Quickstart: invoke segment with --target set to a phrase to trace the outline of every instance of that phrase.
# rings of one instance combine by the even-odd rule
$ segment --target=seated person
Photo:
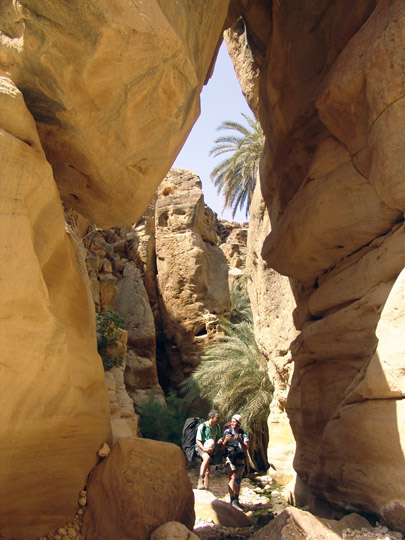
[[[198,489],[208,489],[210,472],[212,463],[212,459],[215,454],[222,451],[222,447],[223,441],[221,437],[221,431],[218,424],[220,419],[218,411],[211,410],[208,416],[208,420],[199,425],[196,436],[196,452],[202,460],[198,485]],[[206,448],[205,443],[208,443]]]

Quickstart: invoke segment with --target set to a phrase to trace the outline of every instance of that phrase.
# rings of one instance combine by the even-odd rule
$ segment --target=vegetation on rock
[[[122,355],[118,352],[119,340],[121,335],[120,330],[124,323],[124,319],[117,313],[111,309],[106,312],[100,312],[96,314],[97,344],[98,353],[99,353],[102,359],[104,370],[107,371],[114,367],[122,365]]]
[[[232,209],[232,217],[234,217],[237,210],[245,208],[247,218],[258,175],[260,160],[264,143],[264,136],[259,122],[242,113],[249,126],[249,128],[237,122],[225,121],[216,129],[221,130],[230,130],[239,135],[231,134],[225,135],[216,139],[214,147],[210,151],[211,156],[217,157],[223,154],[231,153],[230,157],[226,158],[215,167],[211,173],[211,177],[217,189],[218,194],[222,194],[225,199],[224,208]]]

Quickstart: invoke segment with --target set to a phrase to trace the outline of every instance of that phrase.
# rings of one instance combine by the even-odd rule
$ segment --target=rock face
[[[69,520],[75,514],[79,491],[84,487],[88,473],[97,461],[97,451],[101,444],[110,441],[109,409],[102,365],[96,349],[94,308],[89,291],[87,275],[77,247],[77,260],[75,254],[75,240],[65,234],[65,223],[58,193],[35,128],[35,123],[24,103],[23,96],[8,77],[0,77],[0,145],[1,165],[2,251],[1,278],[2,282],[1,323],[1,384],[2,410],[0,422],[1,433],[0,498],[0,532],[15,539],[39,536]]]
[[[2,270],[1,340],[2,348],[2,390],[0,492],[0,532],[15,539],[42,536],[74,516],[78,495],[96,461],[96,450],[111,437],[108,400],[103,371],[96,349],[94,310],[85,269],[79,266],[65,228],[60,200],[103,227],[134,222],[142,214],[177,153],[199,112],[199,93],[211,70],[227,13],[228,1],[197,4],[193,2],[109,2],[88,0],[59,3],[46,0],[4,0],[1,7],[0,30],[0,115]]]
[[[199,93],[209,71],[227,13],[228,1],[197,5],[186,0],[174,4],[155,1],[129,3],[117,0],[112,4],[92,0],[78,1],[61,6],[49,0],[27,0],[20,3],[11,1],[3,25],[6,37],[2,51],[2,60],[16,85],[22,92],[38,126],[41,141],[52,167],[63,201],[102,227],[135,222],[148,204],[157,186],[168,170],[199,113]],[[115,189],[118,178],[120,189]]]
[[[294,475],[292,464],[295,452],[295,442],[286,411],[286,404],[292,372],[292,357],[289,349],[291,341],[296,338],[297,334],[292,315],[296,305],[289,279],[268,267],[260,256],[260,250],[264,240],[271,229],[269,218],[267,214],[259,185],[257,186],[251,205],[251,217],[248,240],[248,251],[247,262],[248,288],[254,316],[255,335],[258,344],[268,360],[268,371],[270,379],[274,385],[274,393],[268,420],[269,438],[267,456],[271,469],[272,476],[280,482],[285,483],[292,479]]]
[[[126,369],[127,359],[127,345],[128,331],[121,330],[121,338],[117,348],[116,354],[120,354],[123,363],[119,366],[112,367],[109,371],[105,372],[105,379],[110,402],[111,425],[113,440],[113,444],[118,440],[124,438],[133,438],[140,435],[140,431],[138,425],[139,417],[135,414],[133,401],[128,394],[124,381],[124,373]]]
[[[157,278],[163,323],[166,340],[166,349],[170,364],[170,379],[174,386],[183,380],[200,362],[201,345],[213,338],[217,334],[220,316],[229,316],[230,302],[229,297],[227,261],[222,251],[217,245],[218,241],[215,231],[215,220],[213,212],[204,205],[200,179],[192,172],[180,169],[172,169],[159,187],[156,205],[156,244]]]
[[[139,540],[148,540],[152,532],[161,525],[170,521],[182,522],[188,529],[193,530],[195,517],[194,510],[194,499],[190,480],[186,472],[184,456],[180,448],[172,444],[143,439],[133,440],[120,440],[113,448],[111,454],[93,471],[88,485],[87,500],[88,505],[83,524],[83,537],[89,540],[129,540],[135,538]]]
[[[385,333],[375,329],[391,320],[395,329],[400,298],[399,283],[389,294],[405,262],[403,218],[404,206],[403,152],[405,103],[404,50],[405,4],[400,0],[364,0],[330,3],[306,1],[295,7],[292,3],[258,1],[241,5],[252,59],[260,66],[258,115],[267,138],[261,166],[260,192],[264,202],[251,213],[249,273],[256,285],[251,287],[252,295],[258,295],[254,306],[257,336],[277,371],[273,378],[288,384],[288,366],[293,359],[294,369],[286,407],[297,444],[294,466],[307,491],[339,507],[377,513],[395,527],[405,531],[403,467],[403,389]],[[286,354],[273,354],[276,348],[264,332],[277,326],[295,302],[294,326],[300,332],[290,347],[281,345]],[[275,281],[284,281],[286,293],[279,309],[272,301],[271,292],[260,295],[260,283],[267,283],[272,273]],[[265,266],[258,257],[263,223],[267,231],[262,250]],[[285,337],[294,337],[295,329],[287,321]],[[235,27],[234,40],[242,33]]]
[[[144,244],[148,242],[143,226],[139,227],[143,234],[135,227],[117,227],[104,231],[98,230],[93,224],[89,223],[79,231],[80,219],[75,214],[73,228],[81,233],[83,243],[86,248],[86,263],[97,312],[105,312],[112,308],[122,318],[127,338],[125,349],[125,370],[114,370],[114,377],[106,376],[108,390],[115,395],[115,384],[121,385],[120,376],[124,377],[122,383],[136,407],[140,407],[145,399],[152,395],[164,402],[163,392],[159,384],[156,363],[156,336],[154,314],[152,310],[157,302],[156,291],[154,249],[147,249],[146,263],[142,260]],[[144,285],[148,285],[151,295],[150,299]],[[67,213],[68,220],[72,222],[72,213]],[[126,405],[124,407],[123,417],[127,417]]]
[[[228,262],[224,254],[227,246],[229,259],[236,266],[244,266],[247,229],[234,225],[228,227],[227,242],[220,247],[217,233],[219,222],[214,213],[204,205],[200,179],[190,171],[172,169],[163,182],[140,222],[131,227],[118,227],[105,231],[94,230],[91,226],[82,230],[88,252],[86,259],[94,297],[98,303],[97,309],[106,309],[112,306],[125,319],[124,326],[128,333],[125,385],[136,407],[140,407],[146,398],[153,396],[163,401],[163,393],[158,381],[157,365],[161,382],[168,387],[170,382],[175,385],[182,381],[188,372],[199,363],[202,346],[215,337],[221,316],[229,316]],[[106,281],[110,286],[102,288]],[[105,305],[106,297],[111,300]]]

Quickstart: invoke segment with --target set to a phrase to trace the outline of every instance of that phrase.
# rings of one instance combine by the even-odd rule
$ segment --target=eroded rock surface
[[[228,1],[197,5],[185,0],[174,4],[155,1],[129,3],[118,0],[113,3],[90,0],[60,5],[49,0],[25,0],[17,3],[10,0],[6,19],[3,23],[4,33],[2,60],[17,87],[22,91],[38,126],[41,142],[52,168],[63,200],[86,217],[104,227],[135,222],[143,212],[174,159],[199,113],[199,93],[209,71],[227,13]]]
[[[176,521],[184,524],[188,529],[193,530],[195,517],[194,510],[194,499],[190,481],[186,471],[184,456],[180,448],[173,444],[143,439],[121,440],[114,446],[110,455],[94,469],[89,482],[87,494],[87,507],[83,524],[83,534],[85,538],[109,540],[130,539],[148,540],[152,532],[160,526],[170,521]]]
[[[286,412],[286,405],[293,368],[290,347],[290,343],[297,335],[297,331],[294,325],[293,312],[296,306],[289,278],[281,275],[267,265],[260,256],[260,249],[264,240],[271,229],[270,221],[265,206],[259,185],[254,194],[251,207],[251,217],[249,229],[247,262],[248,288],[253,310],[256,339],[268,362],[268,369],[269,377],[274,386],[274,394],[270,408],[268,421],[269,437],[267,456],[272,472],[272,476],[280,482],[285,483],[292,479],[294,475],[292,464],[295,452],[295,441]]]
[[[159,187],[156,205],[156,247],[157,277],[163,323],[166,340],[166,351],[169,358],[171,383],[175,386],[200,363],[201,344],[207,344],[218,331],[220,316],[229,317],[229,305],[228,270],[226,258],[217,244],[214,213],[204,205],[200,179],[192,172],[181,169],[172,169]]]
[[[0,495],[0,532],[17,539],[43,535],[74,517],[78,494],[96,460],[97,448],[111,438],[108,399],[101,363],[96,348],[94,309],[84,265],[79,268],[71,242],[67,237],[60,198],[69,206],[103,227],[134,222],[142,214],[174,159],[199,113],[199,94],[214,61],[229,1],[208,3],[172,2],[77,1],[61,3],[45,0],[1,1],[0,32],[0,117],[2,269],[2,389]],[[100,306],[109,303],[116,293],[113,279],[107,278],[99,291]]]
[[[62,208],[50,166],[41,147],[33,119],[26,107],[21,93],[8,77],[0,77],[0,166],[2,223],[0,230],[3,256],[1,266],[2,291],[0,337],[2,354],[1,363],[1,381],[2,411],[0,421],[1,438],[0,493],[0,532],[12,538],[36,537],[52,530],[72,518],[76,510],[78,494],[85,484],[88,473],[97,461],[97,451],[101,444],[110,440],[109,409],[102,365],[96,349],[94,308],[89,291],[85,267],[75,255],[75,239],[67,236]]]
[[[382,347],[382,334],[378,333],[382,349],[376,358],[376,332],[385,304],[387,311],[385,317],[395,326],[397,309],[391,301],[390,291],[405,263],[403,218],[404,154],[399,149],[404,140],[403,122],[405,97],[404,50],[405,4],[399,0],[344,1],[335,4],[318,1],[301,3],[297,10],[291,2],[266,2],[258,0],[242,7],[246,32],[241,38],[248,40],[254,62],[260,66],[258,113],[266,136],[260,179],[264,206],[253,211],[251,226],[250,273],[256,284],[250,288],[254,297],[263,278],[257,279],[260,263],[256,241],[267,214],[270,220],[262,250],[265,275],[275,271],[289,278],[295,305],[294,324],[299,333],[279,363],[275,378],[287,375],[290,362],[294,360],[294,372],[288,392],[287,409],[297,444],[294,466],[308,491],[337,506],[385,515],[388,523],[405,531],[402,515],[405,495],[402,477],[393,471],[403,469],[403,392],[388,346]],[[270,328],[282,320],[283,304],[270,313],[271,297],[265,295],[265,301],[254,306],[258,339],[271,359],[274,347],[268,336],[263,339],[261,320]],[[240,28],[235,27],[234,40],[240,35]],[[395,382],[388,383],[391,369]]]

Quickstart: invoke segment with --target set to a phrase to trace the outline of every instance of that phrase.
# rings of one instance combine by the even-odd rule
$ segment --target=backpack
[[[187,458],[190,462],[194,460],[197,455],[195,449],[196,441],[196,437],[198,426],[206,420],[198,417],[191,417],[186,420],[183,427],[182,434],[182,448]]]

